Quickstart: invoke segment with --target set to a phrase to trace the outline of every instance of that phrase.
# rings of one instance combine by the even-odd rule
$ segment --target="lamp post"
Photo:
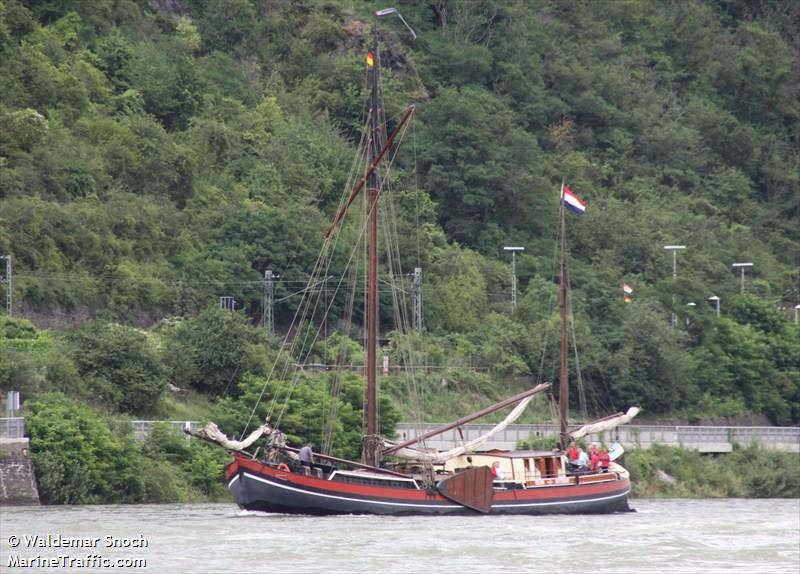
[[[510,251],[512,255],[512,312],[516,310],[517,296],[517,287],[515,267],[515,258],[516,252],[520,252],[524,250],[524,247],[514,246],[504,246],[504,251]]]
[[[741,294],[744,294],[745,290],[744,291],[745,283],[745,268],[755,265],[751,262],[742,262],[740,263],[733,263],[732,266],[734,268],[739,268],[741,272]]]
[[[798,314],[800,311],[800,304],[798,304],[794,306],[793,311],[793,315],[794,323],[798,325]]]
[[[715,295],[708,298],[709,301],[715,304],[717,317],[721,316],[720,315],[720,297]]]
[[[665,245],[664,249],[672,252],[673,256],[673,272],[672,276],[674,281],[677,277],[677,251],[686,249],[686,245]],[[671,324],[674,329],[677,324],[677,315],[675,312],[675,296],[673,292],[672,299],[672,305]]]

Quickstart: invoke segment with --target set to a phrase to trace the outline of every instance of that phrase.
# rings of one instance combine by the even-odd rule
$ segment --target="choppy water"
[[[378,517],[369,516],[303,517],[242,512],[230,504],[53,507],[30,508],[6,507],[0,509],[0,572],[91,572],[110,571],[157,573],[223,573],[234,572],[297,573],[336,572],[502,574],[535,572],[640,573],[800,573],[800,500],[732,500],[673,500],[633,501],[636,513],[598,516]],[[36,547],[33,536],[48,537],[98,539],[95,548]],[[120,561],[117,567],[96,568],[100,560]],[[112,543],[140,545],[126,548],[106,547],[108,535]],[[130,560],[146,560],[145,567],[126,567]],[[55,559],[55,568],[42,561]],[[31,560],[36,568],[22,566]]]

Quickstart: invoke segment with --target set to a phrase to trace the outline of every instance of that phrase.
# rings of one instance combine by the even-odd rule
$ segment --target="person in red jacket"
[[[596,450],[591,452],[589,456],[589,469],[593,472],[599,471],[600,465],[600,461],[599,454]]]
[[[494,461],[491,467],[491,473],[494,480],[502,480],[504,477],[501,469],[500,468],[500,464],[498,461]]]
[[[607,448],[603,447],[600,452],[599,457],[600,467],[603,472],[607,472],[609,468],[610,462],[610,456],[608,452]]]
[[[576,465],[578,460],[579,456],[578,450],[574,442],[570,444],[570,447],[567,452],[567,457],[570,462],[575,461]]]
[[[573,441],[567,451],[567,471],[574,471],[578,468],[579,464],[579,454],[578,449],[575,443]]]

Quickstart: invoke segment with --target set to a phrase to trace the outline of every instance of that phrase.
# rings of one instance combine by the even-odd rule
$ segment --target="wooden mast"
[[[377,167],[368,174],[368,227],[369,231],[366,317],[367,385],[366,418],[366,433],[363,444],[362,457],[364,463],[371,466],[378,466],[380,462],[378,436],[377,409],[377,348],[378,326],[377,281],[377,221],[378,215],[377,204],[379,180]],[[378,157],[380,150],[379,94],[378,94],[380,66],[377,23],[376,18],[371,55],[370,77],[371,83],[370,112],[370,130],[368,164],[372,164],[374,159]]]
[[[362,445],[362,462],[372,467],[378,466],[381,459],[378,420],[377,393],[377,344],[379,333],[377,262],[378,242],[378,215],[377,206],[380,184],[378,166],[382,159],[415,111],[415,105],[410,105],[393,131],[382,145],[383,137],[382,112],[379,95],[380,63],[378,49],[378,34],[376,21],[373,43],[367,60],[370,85],[369,135],[367,145],[367,168],[364,175],[354,188],[346,202],[341,206],[325,235],[326,241],[330,240],[337,225],[341,222],[349,208],[362,189],[367,188],[368,198],[367,228],[369,233],[368,246],[367,293],[365,316],[365,335],[367,387],[365,410],[366,427]],[[385,15],[378,12],[376,16]]]
[[[562,179],[560,198],[560,307],[561,320],[560,341],[560,376],[559,380],[560,444],[562,448],[567,448],[568,444],[568,377],[567,354],[567,320],[568,316],[567,301],[567,279],[565,225],[564,190],[564,183]]]

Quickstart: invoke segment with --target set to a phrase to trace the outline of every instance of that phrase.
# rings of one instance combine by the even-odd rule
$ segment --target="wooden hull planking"
[[[285,471],[244,458],[237,457],[226,469],[226,479],[236,502],[242,509],[275,513],[318,515],[351,514],[403,515],[474,515],[478,512],[443,496],[440,492],[408,488],[366,485],[327,480]],[[630,485],[628,478],[617,478],[612,480],[593,481],[543,486],[528,489],[495,490],[488,514],[527,515],[558,514],[603,514],[629,511],[628,500]]]

